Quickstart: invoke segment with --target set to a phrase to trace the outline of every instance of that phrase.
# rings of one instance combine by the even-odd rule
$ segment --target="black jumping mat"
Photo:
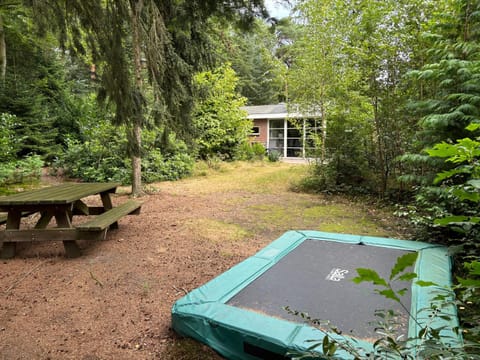
[[[329,241],[316,241],[307,239],[258,278],[229,300],[227,304],[295,322],[305,321],[299,316],[290,314],[284,307],[288,306],[291,310],[306,313],[310,318],[327,321],[331,324],[322,326],[326,330],[333,327],[345,334],[367,340],[372,337],[381,318],[375,315],[375,310],[393,310],[397,315],[394,320],[399,323],[397,333],[407,335],[409,318],[407,311],[398,303],[375,292],[378,287],[366,282],[357,284],[351,280],[358,275],[356,268],[367,268],[375,270],[380,276],[388,281],[391,270],[397,259],[410,251],[366,245],[344,243]],[[410,309],[411,299],[410,282],[399,282],[392,285],[396,289],[409,288],[401,300],[406,309]]]

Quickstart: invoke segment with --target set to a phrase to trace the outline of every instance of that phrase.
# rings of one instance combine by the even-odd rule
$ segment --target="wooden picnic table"
[[[75,240],[91,240],[104,239],[108,228],[118,228],[117,221],[123,216],[129,214],[139,214],[141,203],[131,200],[117,207],[113,207],[110,195],[116,191],[120,183],[64,183],[64,184],[23,192],[7,196],[0,197],[0,211],[7,212],[5,229],[0,231],[0,257],[5,259],[15,256],[17,242],[38,241],[63,241],[67,257],[77,257],[82,254]],[[21,217],[39,212],[40,216],[33,229],[21,229]],[[88,206],[82,199],[94,195],[99,195],[103,206]],[[89,221],[76,225],[72,224],[73,215],[96,215]],[[57,227],[48,227],[53,217],[56,221]]]

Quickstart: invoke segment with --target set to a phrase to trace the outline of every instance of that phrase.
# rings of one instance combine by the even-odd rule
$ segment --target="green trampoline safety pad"
[[[326,334],[337,339],[343,338],[366,353],[373,351],[373,343],[379,336],[374,332],[380,318],[374,315],[377,310],[394,310],[397,326],[396,335],[401,335],[405,339],[416,336],[424,324],[432,321],[428,310],[432,304],[439,305],[444,316],[434,318],[434,328],[444,327],[440,335],[453,346],[461,344],[461,338],[452,330],[458,326],[455,306],[448,300],[454,299],[451,287],[451,260],[445,247],[426,243],[386,238],[308,231],[289,231],[253,256],[245,260],[177,301],[172,308],[172,327],[178,333],[206,344],[228,359],[289,359],[288,353],[305,350],[313,345],[312,340],[321,343]],[[388,279],[398,257],[413,252],[418,253],[414,268],[407,270],[417,273],[417,278],[412,281],[393,282],[391,286],[397,290],[407,289],[401,300],[402,305],[377,293],[373,284],[365,282],[357,284],[351,280],[358,275],[356,268],[366,268],[374,270],[384,279]],[[314,326],[304,317],[291,313],[295,311],[300,312],[312,319],[319,320],[320,325]],[[342,359],[353,359],[352,355],[344,351],[339,351],[335,354]],[[429,286],[418,286],[417,280],[434,283]],[[441,303],[436,299],[439,294],[445,296]],[[338,329],[343,335],[336,334],[332,328]]]

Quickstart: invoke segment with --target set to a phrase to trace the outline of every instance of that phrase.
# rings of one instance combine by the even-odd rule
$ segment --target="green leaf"
[[[456,175],[463,174],[468,174],[472,171],[465,167],[458,167],[448,171],[444,171],[437,174],[434,180],[434,183],[437,184],[446,179],[448,179]]]
[[[328,355],[330,356],[334,356],[337,349],[337,346],[335,342],[331,342],[328,350]]]
[[[397,294],[401,296],[402,296],[409,290],[406,288],[404,288],[400,290],[397,290]]]
[[[464,265],[468,270],[470,275],[480,275],[480,261],[473,261],[469,263],[465,263]]]
[[[452,193],[462,201],[467,200],[474,202],[480,202],[480,193],[476,192],[468,191],[464,189],[457,188],[452,191]]]
[[[439,219],[435,219],[434,222],[435,224],[443,226],[452,225],[461,225],[472,224],[476,224],[480,223],[480,217],[457,216],[456,216],[449,216]]]
[[[390,278],[392,281],[394,277],[404,271],[405,269],[414,265],[418,255],[416,252],[412,252],[403,255],[397,258],[397,260],[394,266],[391,271]]]
[[[473,187],[477,189],[480,189],[480,179],[474,179],[467,181],[467,184],[472,186]]]
[[[437,219],[434,220],[434,224],[444,226],[452,224],[456,224],[466,222],[469,220],[469,217],[465,216],[448,216],[443,218]]]
[[[417,274],[412,272],[404,274],[400,276],[395,280],[404,281],[410,281],[416,278],[417,278]]]
[[[352,279],[352,281],[358,284],[358,283],[365,282],[371,282],[376,285],[387,286],[388,286],[386,281],[378,275],[378,274],[375,270],[364,268],[356,268],[357,272],[359,276]]]
[[[472,123],[470,124],[465,128],[470,131],[474,131],[478,129],[480,129],[480,123]]]
[[[323,339],[322,346],[322,350],[324,354],[327,354],[329,346],[329,340],[328,336],[325,336]]]
[[[433,148],[424,150],[431,156],[434,157],[440,157],[445,158],[454,156],[457,154],[457,150],[454,145],[443,142],[442,143],[436,144]]]
[[[391,299],[397,302],[400,302],[400,300],[399,298],[394,291],[395,290],[390,289],[386,289],[384,290],[380,290],[382,291],[377,290],[378,293],[389,299]]]
[[[459,283],[463,286],[465,287],[469,287],[480,288],[480,280],[472,279],[467,279],[457,278]]]
[[[439,286],[435,283],[430,281],[419,280],[415,282],[415,284],[421,287],[435,286]]]

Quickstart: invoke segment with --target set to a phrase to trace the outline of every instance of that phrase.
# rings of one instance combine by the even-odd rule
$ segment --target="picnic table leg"
[[[107,211],[113,208],[113,206],[109,192],[104,192],[100,194],[102,201],[103,206],[105,210],[106,211]],[[118,229],[118,222],[113,222],[115,223],[111,224],[109,228],[112,229]]]
[[[64,240],[63,243],[66,254],[67,257],[71,258],[75,258],[81,256],[81,252],[76,241],[72,240]],[[65,228],[71,228],[72,226],[68,210],[63,211],[55,211],[55,217],[58,227]]]
[[[41,216],[39,220],[37,222],[35,226],[35,228],[39,229],[43,229],[47,227],[53,216],[53,213],[45,211],[43,211],[42,213],[41,211]]]
[[[6,225],[6,229],[19,229],[20,225],[21,216],[21,212],[14,210],[9,210]],[[0,252],[0,258],[5,259],[9,259],[14,257],[16,252],[16,242],[4,242]]]

